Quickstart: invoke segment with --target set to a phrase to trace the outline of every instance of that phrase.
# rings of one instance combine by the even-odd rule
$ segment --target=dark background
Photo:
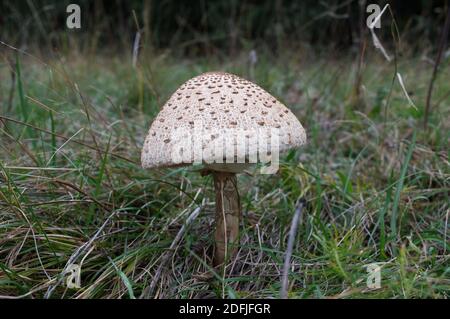
[[[84,50],[96,51],[129,50],[139,26],[144,44],[147,48],[158,49],[170,49],[176,54],[193,56],[197,55],[212,54],[219,51],[232,55],[240,50],[257,46],[266,47],[275,53],[288,46],[310,45],[317,49],[328,47],[342,51],[356,47],[362,34],[369,32],[364,26],[368,14],[364,8],[370,3],[376,3],[383,7],[387,1],[332,0],[328,1],[307,0],[243,1],[230,0],[210,1],[171,1],[167,0],[155,1],[134,0],[130,1],[100,1],[74,0],[52,1],[29,0],[25,1],[0,1],[0,34],[1,40],[17,47],[31,47],[67,49],[76,41],[78,47]],[[389,2],[400,33],[400,39],[413,50],[421,50],[436,46],[444,22],[448,1],[404,1],[396,0]],[[80,4],[82,16],[80,30],[68,30],[65,25],[67,15],[66,8],[69,3]],[[391,27],[384,27],[377,31],[385,44],[393,39]],[[383,26],[393,26],[391,13],[386,11],[382,19]],[[68,32],[72,33],[68,40]]]

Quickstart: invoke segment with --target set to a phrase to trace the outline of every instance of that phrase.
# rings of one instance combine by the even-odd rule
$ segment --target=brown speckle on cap
[[[222,134],[233,132],[263,129],[263,130],[275,128],[279,130],[280,140],[280,152],[300,146],[306,142],[306,135],[302,126],[294,114],[274,97],[255,84],[232,74],[221,72],[208,72],[188,80],[171,96],[153,122],[145,141],[141,156],[142,166],[147,168],[158,167],[168,167],[180,164],[172,162],[172,150],[177,141],[172,134],[179,128],[193,129],[196,121],[203,125],[204,135],[208,137],[202,147],[209,141],[220,138]],[[182,164],[188,165],[190,161]]]

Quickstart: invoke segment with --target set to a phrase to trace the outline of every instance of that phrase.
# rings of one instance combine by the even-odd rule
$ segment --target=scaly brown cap
[[[179,87],[166,103],[151,125],[142,150],[141,160],[143,168],[167,167],[194,164],[194,154],[185,157],[183,161],[174,160],[174,149],[179,146],[181,134],[175,135],[175,131],[193,132],[195,124],[200,122],[202,126],[202,142],[199,146],[202,151],[214,144],[214,141],[226,136],[243,133],[249,138],[249,132],[276,129],[279,134],[279,153],[303,145],[306,141],[306,135],[304,129],[294,114],[274,97],[256,84],[232,74],[220,72],[207,72],[189,80]],[[249,157],[249,143],[255,143],[246,141],[245,156]],[[214,160],[203,153],[203,162]]]

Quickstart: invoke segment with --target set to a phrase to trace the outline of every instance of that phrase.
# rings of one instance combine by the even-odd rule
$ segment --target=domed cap
[[[168,167],[186,165],[199,162],[206,163],[219,162],[223,159],[224,164],[249,162],[249,158],[256,156],[258,150],[268,150],[268,155],[275,145],[279,153],[301,146],[307,141],[305,131],[295,115],[274,97],[257,85],[251,82],[232,74],[220,72],[207,72],[189,80],[179,87],[166,103],[152,123],[142,150],[141,159],[143,168]],[[200,141],[195,139],[200,136]],[[231,145],[227,144],[231,139]]]

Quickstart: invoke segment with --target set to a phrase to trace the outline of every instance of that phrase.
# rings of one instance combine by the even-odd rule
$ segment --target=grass
[[[34,298],[139,298],[154,281],[150,298],[259,298],[280,296],[282,271],[292,219],[299,199],[305,203],[296,235],[289,272],[288,298],[448,298],[450,290],[449,243],[449,205],[450,175],[448,158],[450,91],[449,59],[442,61],[442,68],[436,79],[433,98],[435,102],[427,131],[420,126],[431,66],[417,57],[405,56],[398,60],[398,69],[418,110],[409,104],[398,82],[391,83],[395,67],[375,56],[367,57],[362,70],[360,96],[355,97],[356,59],[323,57],[315,59],[288,51],[279,59],[261,52],[257,64],[249,67],[245,53],[230,61],[207,59],[177,59],[166,53],[142,58],[136,69],[131,66],[131,57],[65,56],[45,62],[20,54],[11,66],[5,56],[15,56],[10,49],[4,51],[0,72],[0,101],[3,105],[0,126],[0,296]],[[241,248],[228,276],[210,275],[214,206],[213,181],[190,168],[147,171],[139,167],[140,149],[152,119],[169,96],[184,81],[201,72],[218,69],[232,72],[251,79],[285,102],[300,119],[308,134],[308,145],[283,157],[278,175],[239,176],[243,208]],[[63,271],[71,262],[81,266],[81,288],[67,288]],[[368,289],[366,265],[377,263],[381,266],[381,289]],[[200,206],[200,214],[179,233],[189,216]],[[13,79],[16,83],[11,108],[7,105]]]

